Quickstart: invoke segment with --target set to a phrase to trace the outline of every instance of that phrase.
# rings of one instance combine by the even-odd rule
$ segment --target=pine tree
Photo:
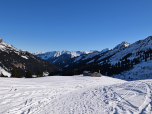
[[[130,80],[130,77],[129,78]]]
[[[29,70],[26,72],[26,76],[24,77],[28,78],[32,78],[32,75],[31,70]]]
[[[0,77],[5,77],[2,72],[1,73]]]
[[[145,59],[145,56],[143,54],[143,59]]]
[[[17,78],[21,78],[21,75],[18,69],[16,69],[17,74]]]
[[[43,75],[43,73],[39,67],[39,69],[37,73],[37,77],[42,77]]]
[[[133,68],[133,61],[131,61],[131,68]]]
[[[11,78],[12,77],[22,78],[21,77],[21,76],[19,71],[15,66],[12,70]]]
[[[11,78],[12,77],[16,77],[17,75],[16,68],[15,66],[12,70]]]
[[[120,62],[118,62],[118,68],[120,68]]]
[[[145,61],[147,61],[147,54],[145,54]]]

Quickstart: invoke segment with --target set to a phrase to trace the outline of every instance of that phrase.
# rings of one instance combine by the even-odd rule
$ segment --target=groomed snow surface
[[[131,81],[126,81],[114,78],[104,76],[100,77],[84,77],[80,75],[78,76],[69,76],[71,77],[65,76],[55,76],[39,78],[28,79],[22,78],[23,79],[13,78],[0,78],[0,114],[133,114],[151,114],[152,112],[151,107],[152,103],[151,99],[152,99],[152,79],[145,80]]]

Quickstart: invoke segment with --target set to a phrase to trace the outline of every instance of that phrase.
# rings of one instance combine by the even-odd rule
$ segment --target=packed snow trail
[[[48,77],[29,79],[4,78],[0,78],[0,114],[151,114],[152,112],[151,105],[152,107],[152,79],[146,80],[133,81],[129,82],[123,80],[102,76],[104,77],[88,77],[78,76],[64,77],[55,76],[53,77]]]

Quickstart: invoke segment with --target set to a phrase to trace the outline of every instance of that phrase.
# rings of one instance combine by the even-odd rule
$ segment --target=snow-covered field
[[[151,114],[152,112],[151,107],[152,103],[151,99],[152,99],[152,79],[145,80],[131,81],[130,82],[114,78],[104,76],[100,77],[94,77],[72,76],[71,77],[65,76],[51,76],[53,77],[48,77],[28,79],[6,78],[0,78],[0,114],[133,114],[131,113],[140,114]]]

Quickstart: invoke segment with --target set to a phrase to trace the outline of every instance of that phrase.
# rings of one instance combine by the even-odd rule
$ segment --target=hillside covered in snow
[[[19,50],[13,46],[4,42],[0,42],[0,70],[1,68],[0,73],[2,73],[6,76],[10,77],[12,69],[15,67],[17,68],[22,76],[25,76],[25,74],[28,70],[32,70],[31,71],[33,74],[37,72],[39,68],[43,71],[45,71],[49,72],[57,70],[57,67],[49,62],[39,58],[30,53],[26,51]]]

